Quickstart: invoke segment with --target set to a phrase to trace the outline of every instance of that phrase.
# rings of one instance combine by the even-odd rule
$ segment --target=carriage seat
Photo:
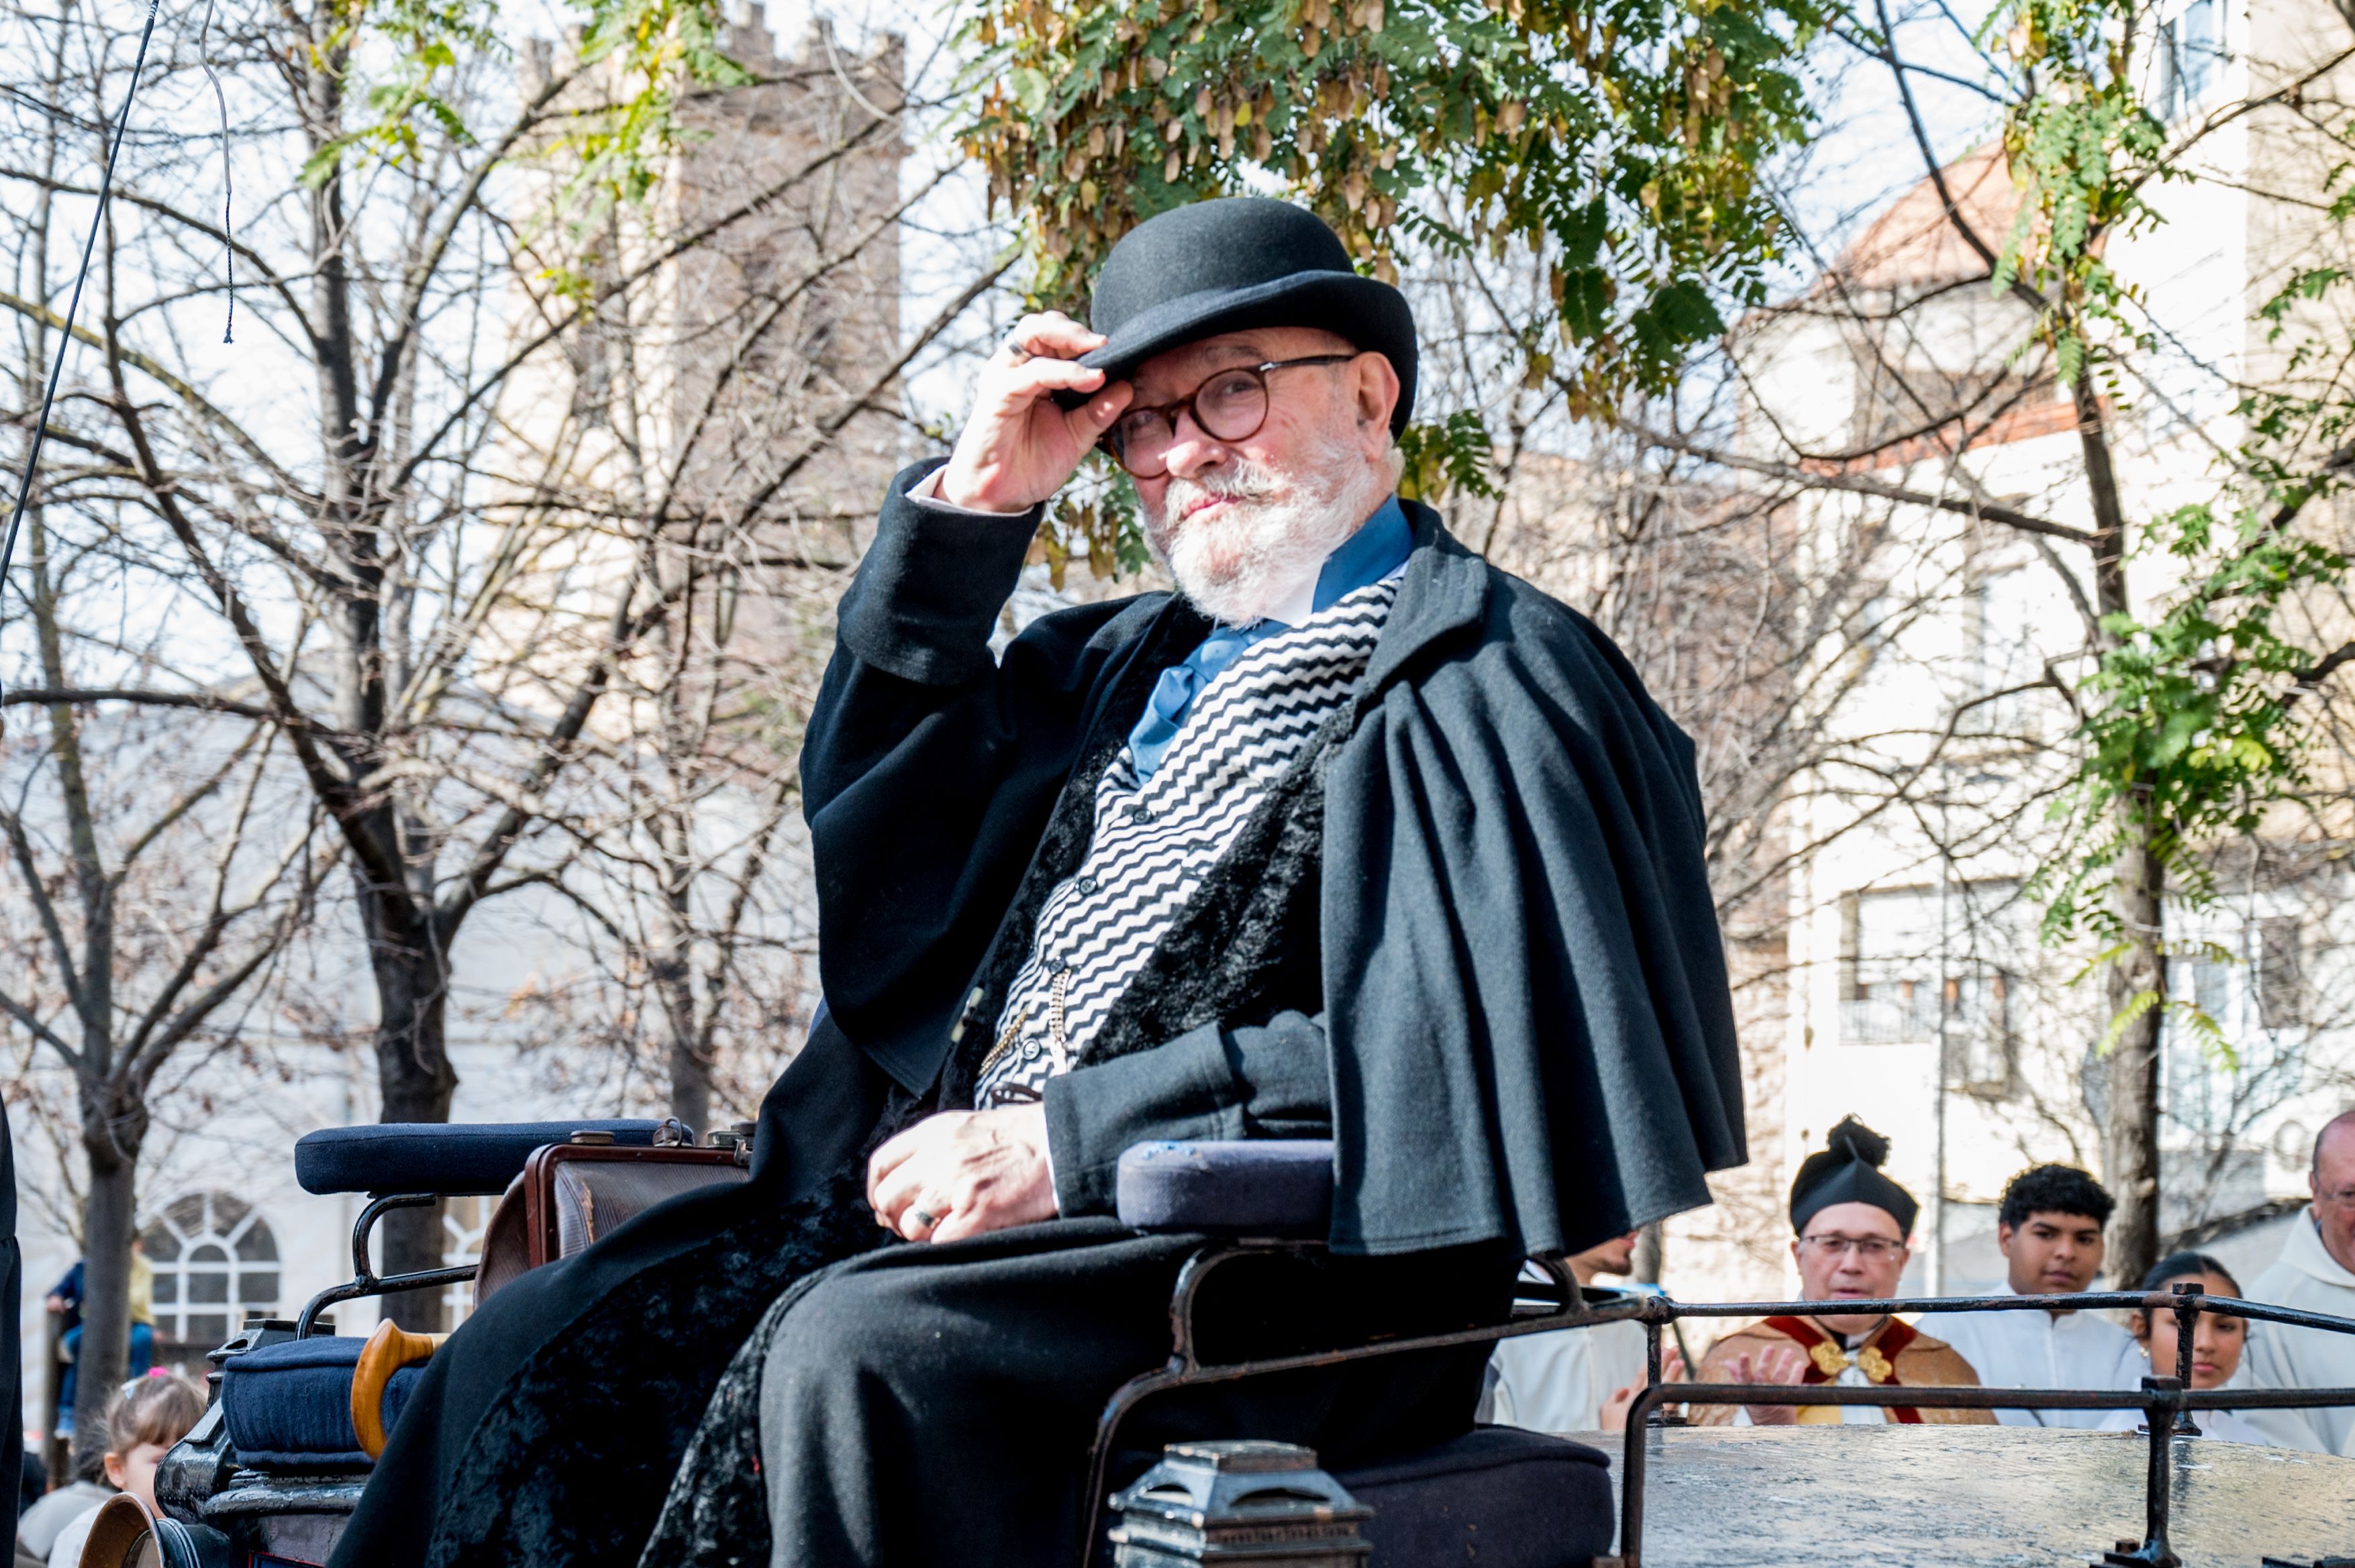
[[[1350,1495],[1374,1510],[1362,1529],[1378,1562],[1410,1568],[1476,1563],[1486,1568],[1576,1568],[1610,1552],[1615,1520],[1606,1456],[1585,1445],[1512,1427],[1484,1426],[1421,1452],[1335,1474]],[[1320,1239],[1328,1232],[1334,1192],[1333,1146],[1329,1140],[1141,1142],[1122,1153],[1116,1178],[1116,1210],[1122,1221],[1140,1230],[1294,1241]]]
[[[368,1340],[328,1335],[266,1344],[224,1362],[219,1402],[227,1436],[240,1465],[257,1469],[312,1473],[371,1467],[425,1369],[424,1362],[445,1336],[410,1333],[387,1321]]]
[[[580,1132],[609,1133],[616,1145],[651,1146],[661,1122],[646,1119],[580,1119],[526,1123],[383,1123],[320,1129],[302,1137],[295,1145],[295,1174],[304,1191],[319,1195],[348,1193],[431,1193],[442,1196],[498,1195],[521,1173],[533,1152],[545,1145],[563,1143]]]

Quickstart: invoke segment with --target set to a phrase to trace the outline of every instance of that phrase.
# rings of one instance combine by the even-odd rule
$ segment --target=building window
[[[246,1317],[275,1315],[280,1300],[279,1258],[274,1237],[265,1221],[244,1202],[224,1192],[203,1192],[184,1195],[167,1205],[141,1234],[154,1274],[154,1299],[158,1340],[212,1347],[225,1341]]]
[[[2300,921],[2295,916],[2275,916],[2256,920],[2255,974],[2260,1028],[2269,1031],[2300,1027],[2307,1022],[2307,991],[2304,969]]]
[[[2196,109],[2215,81],[2222,59],[2218,0],[2193,0],[2159,26],[2155,42],[2156,95],[2160,119],[2170,122]]]
[[[2007,916],[2017,903],[2015,884],[1959,885],[1949,889],[1943,912],[1936,889],[1859,892],[1844,899],[1840,1039],[1853,1045],[1935,1044],[1944,1034],[1948,1087],[1998,1098],[2011,1090],[2015,1055],[2012,1014],[2014,975],[1998,959],[2009,952]]]
[[[487,1225],[501,1200],[496,1196],[454,1196],[444,1200],[442,1215],[444,1245],[442,1266],[479,1266]],[[446,1287],[442,1295],[445,1323],[453,1330],[468,1318],[474,1304],[474,1284],[469,1279]]]

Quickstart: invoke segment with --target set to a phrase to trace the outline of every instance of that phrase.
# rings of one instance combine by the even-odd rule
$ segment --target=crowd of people
[[[1924,1317],[1920,1326],[1886,1313],[1838,1311],[1837,1304],[1900,1297],[1919,1204],[1883,1171],[1887,1140],[1849,1118],[1802,1164],[1791,1189],[1792,1250],[1803,1300],[1828,1304],[1823,1313],[1770,1317],[1718,1339],[1692,1374],[1699,1383],[2139,1390],[2146,1376],[2173,1376],[2179,1363],[2176,1314],[2137,1309],[2123,1326],[2105,1314],[2061,1308],[1994,1308]],[[2329,1122],[2317,1138],[2309,1174],[2312,1206],[2294,1221],[2280,1259],[2244,1287],[2224,1263],[2198,1250],[2175,1251],[2133,1284],[2147,1294],[2195,1284],[2204,1294],[2355,1318],[2355,1111]],[[1646,1373],[1642,1328],[1622,1323],[1527,1336],[1500,1343],[1491,1362],[1489,1411],[1496,1421],[1545,1431],[1618,1431]],[[2004,1188],[1996,1234],[2013,1297],[2062,1297],[2094,1290],[2105,1266],[2114,1199],[2088,1171],[2051,1162],[2019,1171]],[[2204,1310],[2194,1316],[2190,1386],[2196,1391],[2355,1386],[2355,1337]],[[2144,1432],[2141,1410],[1937,1410],[1930,1407],[1753,1405],[1690,1407],[1699,1425],[1985,1423]],[[2322,1408],[2202,1412],[2194,1420],[2203,1436],[2331,1454],[2354,1455],[2355,1411]],[[1571,1260],[1582,1286],[1630,1269],[1636,1238],[1631,1234]],[[1670,1381],[1686,1375],[1673,1350],[1663,1360]]]

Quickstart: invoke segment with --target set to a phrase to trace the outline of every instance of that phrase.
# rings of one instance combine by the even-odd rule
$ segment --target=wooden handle
[[[448,1335],[410,1333],[389,1320],[380,1323],[363,1349],[356,1365],[350,1393],[350,1414],[360,1448],[371,1460],[379,1457],[389,1439],[380,1415],[383,1397],[392,1375],[401,1368],[427,1361]]]

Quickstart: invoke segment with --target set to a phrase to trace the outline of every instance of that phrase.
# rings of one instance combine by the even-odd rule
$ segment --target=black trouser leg
[[[775,1568],[907,1568],[954,1562],[964,1568],[1055,1568],[1074,1559],[1083,1469],[1103,1404],[1121,1383],[1167,1360],[1169,1288],[1199,1239],[1137,1236],[1109,1221],[1059,1222],[942,1248],[898,1247],[840,1266],[813,1282],[784,1315],[765,1362],[761,1400],[762,1453]],[[1423,1447],[1468,1429],[1488,1351],[1480,1345],[1174,1392],[1145,1404],[1124,1424],[1119,1442],[1130,1476],[1171,1440],[1247,1436],[1305,1444],[1336,1466]],[[1201,1301],[1206,1352],[1220,1359],[1324,1347],[1376,1328],[1432,1330],[1497,1319],[1507,1308],[1512,1269],[1485,1248],[1476,1256],[1336,1259],[1269,1256],[1224,1265]]]

